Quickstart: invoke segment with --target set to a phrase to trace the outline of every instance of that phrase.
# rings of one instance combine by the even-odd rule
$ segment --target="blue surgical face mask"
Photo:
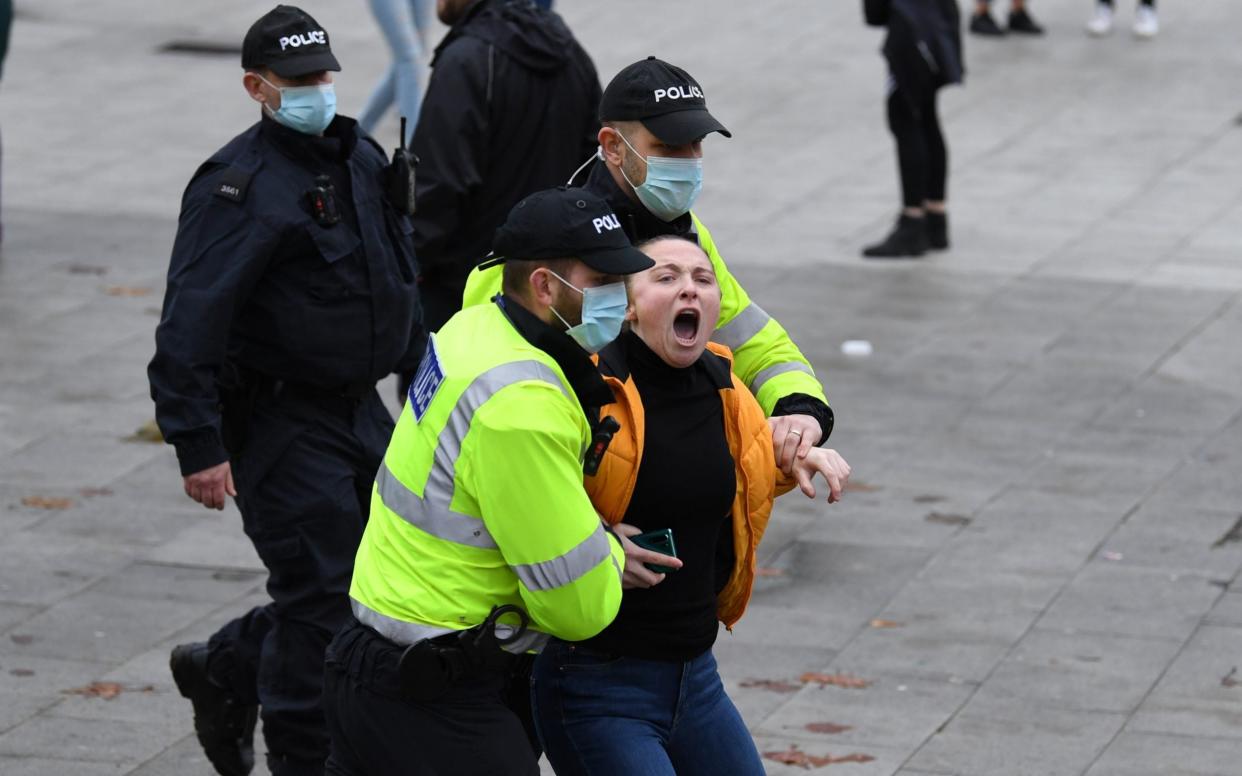
[[[263,106],[268,115],[281,124],[296,131],[311,135],[321,135],[336,115],[336,98],[333,84],[329,83],[294,87],[280,87],[258,76],[265,83],[280,92],[281,102],[279,109],[273,111],[267,104]]]
[[[553,314],[568,327],[566,333],[585,350],[592,354],[597,353],[619,336],[628,304],[628,300],[624,282],[619,282],[582,289],[577,288],[556,273],[548,270],[563,284],[583,295],[582,312],[582,323],[572,326],[552,307]]]
[[[654,215],[663,221],[670,222],[689,211],[702,189],[702,158],[690,158],[642,157],[626,138],[618,132],[624,142],[638,157],[643,159],[647,167],[646,180],[636,187],[621,168],[622,175],[633,188],[641,203]]]

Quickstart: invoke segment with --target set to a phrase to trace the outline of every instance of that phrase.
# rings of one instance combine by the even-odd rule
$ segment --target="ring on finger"
[[[793,429],[795,430],[791,430],[787,433],[790,435],[795,435],[801,438],[802,432],[799,430]]]

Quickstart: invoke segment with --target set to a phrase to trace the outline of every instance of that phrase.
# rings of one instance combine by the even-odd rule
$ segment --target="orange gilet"
[[[767,525],[775,496],[790,489],[794,483],[782,476],[775,464],[770,429],[759,403],[731,371],[732,353],[728,348],[709,341],[705,358],[710,372],[720,389],[728,445],[735,463],[736,491],[732,508],[732,528],[735,556],[734,568],[728,582],[717,598],[717,618],[730,628],[741,618],[750,597],[755,577],[756,550]],[[622,426],[609,445],[596,474],[585,478],[585,488],[597,510],[608,524],[620,523],[626,512],[635,486],[644,443],[644,410],[636,387],[616,348],[608,348],[599,357],[600,370],[613,392],[616,402],[601,408],[600,417],[612,415]]]

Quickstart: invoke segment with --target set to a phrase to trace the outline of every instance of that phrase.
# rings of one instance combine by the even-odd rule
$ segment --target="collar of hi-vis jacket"
[[[533,314],[513,298],[498,294],[492,299],[522,337],[532,345],[550,356],[560,367],[592,425],[596,422],[599,406],[613,402],[613,395],[588,355],[576,342],[564,333],[553,328]]]

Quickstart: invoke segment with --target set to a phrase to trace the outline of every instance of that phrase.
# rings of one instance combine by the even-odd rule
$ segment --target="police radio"
[[[620,424],[611,416],[605,416],[595,428],[590,445],[586,453],[583,464],[584,475],[594,476],[597,472],[604,455],[616,432],[620,430]]]
[[[313,219],[321,226],[329,227],[340,222],[341,217],[335,196],[334,186],[329,176],[325,175],[320,175],[315,178],[315,184],[306,194]]]
[[[398,212],[412,216],[415,212],[415,168],[418,162],[417,157],[405,144],[407,118],[401,116],[400,125],[401,144],[394,151],[392,160],[388,168],[388,194],[390,202]]]

